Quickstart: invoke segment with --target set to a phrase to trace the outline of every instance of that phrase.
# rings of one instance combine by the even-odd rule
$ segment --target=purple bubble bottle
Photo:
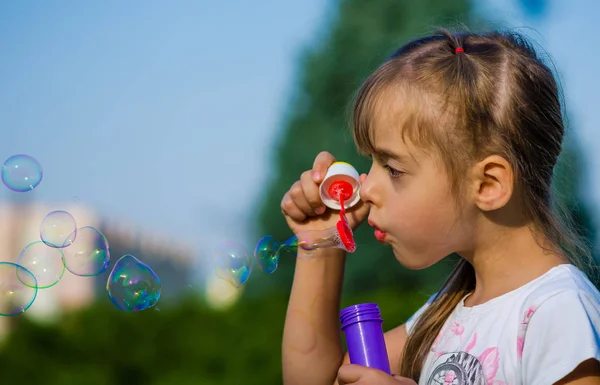
[[[382,325],[383,322],[378,305],[374,303],[367,303],[350,306],[344,309],[340,312],[341,329],[345,334],[349,357],[351,363],[381,370],[389,374],[391,374]]]

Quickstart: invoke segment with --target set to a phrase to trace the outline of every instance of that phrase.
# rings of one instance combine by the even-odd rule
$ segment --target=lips
[[[373,221],[369,220],[369,225],[375,229],[374,234],[374,235],[378,242],[384,243],[387,235],[384,231],[380,230],[377,226]]]
[[[374,232],[374,235],[377,240],[382,243],[384,243],[387,234],[384,232],[378,229],[377,228]]]

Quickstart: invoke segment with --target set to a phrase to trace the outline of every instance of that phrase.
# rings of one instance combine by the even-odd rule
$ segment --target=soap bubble
[[[8,262],[0,262],[0,316],[14,316],[24,313],[33,303],[37,295],[38,290],[35,276],[30,271],[19,265]]]
[[[69,238],[73,237],[75,240],[71,245],[63,250],[63,258],[66,269],[73,274],[80,276],[94,276],[102,273],[109,267],[110,259],[109,244],[104,234],[94,227],[86,226],[76,230],[76,239],[74,234],[70,235]]]
[[[46,215],[40,226],[40,239],[48,246],[56,248],[61,248],[69,246],[73,243],[77,235],[77,226],[75,220],[71,214],[62,210],[57,210]]]
[[[11,190],[17,192],[26,192],[32,190],[39,185],[43,177],[42,167],[38,161],[32,157],[27,155],[20,154],[18,155],[14,155],[5,160],[2,166],[1,177],[4,184]]]
[[[115,264],[109,276],[107,283],[107,291],[110,299],[119,309],[130,312],[142,311],[152,307],[158,302],[161,294],[162,286],[158,277],[152,269],[147,265],[131,255],[124,255]]]
[[[255,263],[259,268],[261,270],[268,273],[273,273],[277,269],[280,255],[279,256],[281,245],[273,239],[273,237],[268,235],[260,239],[256,246],[254,255],[255,259]]]
[[[216,267],[216,272],[219,277],[229,282],[236,287],[242,286],[248,279],[251,273],[252,268],[250,255],[243,246],[235,242],[225,242],[217,247],[214,253],[214,260]]]
[[[17,261],[17,264],[25,268],[35,276],[37,288],[40,289],[51,287],[58,283],[64,274],[65,268],[63,261],[63,254],[60,249],[48,247],[46,244],[40,241],[36,241],[26,246],[21,252]]]

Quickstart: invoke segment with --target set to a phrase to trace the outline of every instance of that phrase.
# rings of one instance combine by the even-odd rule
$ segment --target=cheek
[[[452,238],[456,223],[453,197],[444,188],[424,187],[407,191],[403,198],[398,200],[394,214],[393,229],[396,237],[407,244],[419,244],[423,247],[437,245],[445,247]]]

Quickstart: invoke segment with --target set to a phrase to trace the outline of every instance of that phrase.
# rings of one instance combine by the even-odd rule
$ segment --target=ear
[[[505,206],[512,197],[514,189],[514,176],[512,167],[506,159],[497,155],[492,155],[477,163],[473,168],[473,173],[475,204],[483,211],[491,211],[499,209]]]

